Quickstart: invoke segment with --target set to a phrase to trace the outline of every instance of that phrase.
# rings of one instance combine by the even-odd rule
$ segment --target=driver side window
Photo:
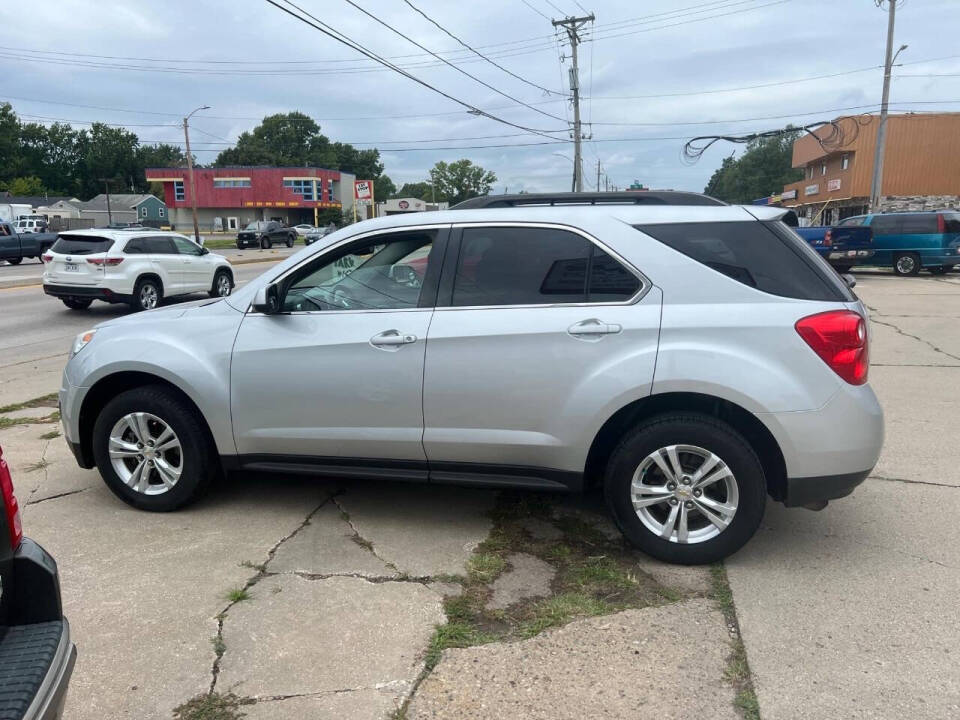
[[[431,256],[435,233],[430,230],[376,236],[360,240],[333,251],[325,253],[290,276],[283,284],[282,312],[306,312],[352,310],[406,309],[418,307],[421,290]]]

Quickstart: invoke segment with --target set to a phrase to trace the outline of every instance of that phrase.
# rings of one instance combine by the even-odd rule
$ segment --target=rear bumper
[[[95,299],[113,303],[128,302],[132,301],[132,295],[116,293],[109,289],[95,286],[71,286],[45,283],[43,286],[44,292],[48,295],[59,298],[66,298],[71,297],[87,299]]]
[[[788,507],[814,505],[827,501],[844,497],[848,495],[867,478],[872,469],[840,475],[797,478],[787,478],[786,485],[786,494],[782,501]]]
[[[826,254],[829,261],[841,262],[846,261],[853,262],[866,260],[874,255],[874,251],[866,249],[855,249],[845,250],[842,249],[838,250],[832,250]]]

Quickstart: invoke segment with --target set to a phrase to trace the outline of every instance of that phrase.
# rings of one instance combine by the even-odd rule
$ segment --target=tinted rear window
[[[934,213],[927,213],[923,214],[901,215],[901,232],[904,234],[935,234],[939,232],[937,215]]]
[[[949,233],[960,233],[960,213],[945,213],[943,214],[945,225],[945,231]]]
[[[835,272],[795,233],[779,222],[738,221],[714,223],[687,223],[634,226],[639,230],[691,258],[743,284],[774,295],[809,300],[848,301],[853,299]]]
[[[106,252],[114,243],[114,240],[102,237],[94,236],[60,235],[50,250],[56,253],[75,255],[86,255]]]

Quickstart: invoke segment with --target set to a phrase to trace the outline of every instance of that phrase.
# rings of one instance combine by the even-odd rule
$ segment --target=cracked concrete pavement
[[[236,476],[196,506],[171,514],[139,513],[114,498],[94,471],[78,470],[55,424],[41,422],[49,408],[8,413],[33,422],[0,429],[0,441],[13,470],[27,533],[46,547],[59,562],[64,603],[80,653],[67,701],[66,718],[170,718],[173,707],[212,688],[257,700],[241,708],[248,718],[388,718],[412,695],[409,718],[478,717],[733,717],[733,688],[722,680],[731,647],[724,619],[709,600],[710,578],[703,569],[668,566],[638,555],[636,569],[685,594],[681,602],[574,622],[526,641],[447,651],[428,675],[423,658],[435,625],[444,622],[444,597],[460,590],[448,576],[466,574],[467,559],[490,532],[495,491],[283,477]],[[886,410],[888,441],[875,473],[853,496],[816,513],[770,505],[760,533],[726,565],[763,718],[941,718],[960,714],[960,686],[955,668],[960,637],[960,564],[957,560],[960,481],[949,439],[959,420],[960,277],[899,279],[871,273],[860,277],[859,293],[874,312],[871,380]],[[56,391],[62,353],[29,378],[15,362],[11,382],[0,367],[0,400],[10,403]],[[555,498],[556,507],[616,535],[595,498]],[[548,522],[529,520],[530,535],[550,539],[557,531]],[[682,676],[688,690],[676,698],[667,688]],[[227,592],[244,588],[249,599],[228,601]]]
[[[960,531],[955,519],[960,513],[960,474],[952,437],[960,422],[960,276],[904,278],[871,274],[858,276],[857,293],[871,309],[873,334],[870,379],[887,416],[885,448],[874,473],[851,497],[833,502],[820,513],[790,510],[771,503],[758,536],[727,563],[728,574],[764,720],[841,718],[960,718],[960,604]]]

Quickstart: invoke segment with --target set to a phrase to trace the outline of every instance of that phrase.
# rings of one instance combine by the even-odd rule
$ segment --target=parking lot
[[[883,454],[871,477],[852,495],[818,513],[770,504],[758,535],[719,569],[666,567],[623,548],[592,497],[502,496],[494,491],[289,477],[238,476],[218,487],[201,503],[172,514],[139,513],[112,496],[95,471],[78,469],[51,418],[56,404],[41,400],[0,414],[0,442],[12,466],[26,533],[46,547],[59,563],[65,612],[80,654],[65,709],[67,718],[170,718],[178,706],[183,718],[249,718],[732,717],[753,712],[752,690],[762,718],[942,718],[960,715],[960,562],[960,481],[952,431],[960,425],[960,276],[897,278],[885,272],[862,272],[856,290],[872,312],[871,381],[885,409],[887,435]],[[0,290],[0,406],[23,403],[57,391],[68,344],[77,331],[127,310],[101,304],[88,313],[73,313],[34,286]],[[607,605],[615,614],[577,608],[571,562],[557,547],[591,568],[620,573],[632,583]],[[269,267],[262,263],[237,267],[238,281],[248,280]],[[477,596],[488,604],[479,616],[464,609]],[[449,620],[463,635],[435,630]]]

